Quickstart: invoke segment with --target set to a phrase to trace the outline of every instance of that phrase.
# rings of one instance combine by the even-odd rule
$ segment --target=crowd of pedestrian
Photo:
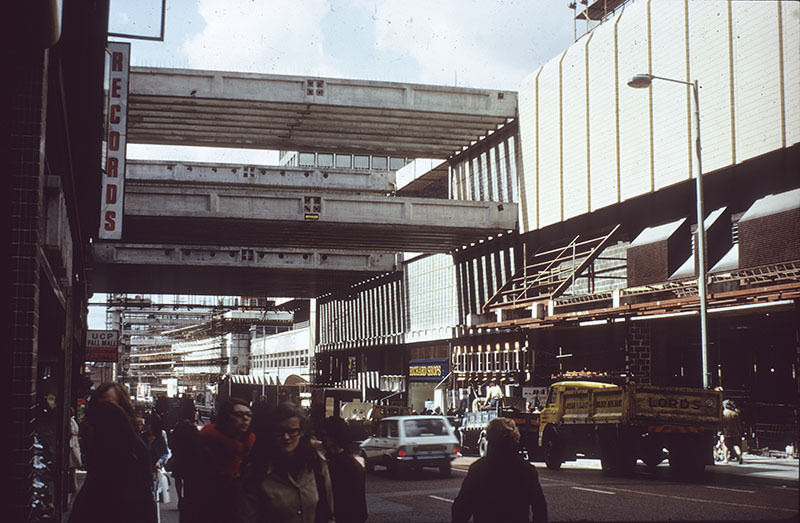
[[[69,523],[91,523],[110,520],[126,523],[154,523],[158,521],[157,502],[167,502],[167,470],[175,482],[180,522],[195,523],[230,521],[241,523],[287,522],[318,523],[364,523],[368,519],[365,488],[365,470],[353,453],[350,429],[342,418],[327,418],[314,428],[304,409],[288,401],[271,408],[257,407],[255,411],[245,400],[233,398],[221,402],[215,421],[200,428],[188,415],[167,427],[158,411],[137,418],[127,388],[118,383],[104,383],[93,392],[79,430],[79,441],[86,477],[74,500]],[[509,521],[526,521],[529,508],[536,522],[547,520],[547,508],[535,468],[518,454],[519,432],[511,419],[495,418],[488,428],[489,453],[472,465],[453,506],[453,521],[490,521],[497,515],[495,507],[491,516],[482,509],[480,499],[509,499],[508,493],[521,494],[518,500],[505,505]]]

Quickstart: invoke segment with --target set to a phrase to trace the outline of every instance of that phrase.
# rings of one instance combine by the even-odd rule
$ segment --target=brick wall
[[[627,353],[628,367],[633,376],[633,381],[642,384],[651,384],[651,333],[649,325],[642,322],[631,322],[628,330]]]
[[[11,308],[12,344],[10,413],[11,419],[11,495],[15,502],[11,521],[27,521],[31,508],[32,486],[31,482],[34,411],[36,403],[36,381],[39,317],[39,270],[40,230],[42,210],[47,63],[47,52],[39,51],[12,64],[5,79],[10,95],[10,125],[9,156],[7,177],[10,181],[11,221],[10,230]]]

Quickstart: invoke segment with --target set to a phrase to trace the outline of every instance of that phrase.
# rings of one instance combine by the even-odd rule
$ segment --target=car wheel
[[[374,471],[374,464],[368,460],[366,453],[362,450],[361,455],[361,456],[364,461],[364,465],[365,471],[369,473],[373,473]]]
[[[481,434],[478,444],[478,448],[480,457],[482,457],[486,456],[488,446],[488,442],[484,434]]]

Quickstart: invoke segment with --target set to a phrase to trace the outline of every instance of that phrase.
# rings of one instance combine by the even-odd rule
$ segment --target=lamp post
[[[702,174],[699,101],[699,88],[698,81],[691,82],[657,76],[649,74],[634,74],[627,83],[631,88],[649,88],[654,80],[662,80],[687,85],[693,88],[695,106],[697,173],[696,182],[697,234],[696,250],[698,259],[698,291],[700,302],[700,321],[702,380],[703,388],[709,388],[707,331],[707,291],[705,253],[704,207]]]

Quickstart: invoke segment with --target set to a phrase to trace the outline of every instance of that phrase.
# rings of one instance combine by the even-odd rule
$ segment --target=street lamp
[[[709,388],[708,360],[707,331],[707,297],[705,253],[704,208],[702,174],[700,128],[699,97],[699,90],[698,81],[690,82],[647,74],[634,74],[627,83],[631,88],[650,88],[653,79],[667,81],[687,85],[693,88],[695,105],[696,137],[697,170],[696,183],[697,231],[697,241],[696,248],[698,259],[698,291],[700,302],[700,321],[702,376],[703,388]]]

